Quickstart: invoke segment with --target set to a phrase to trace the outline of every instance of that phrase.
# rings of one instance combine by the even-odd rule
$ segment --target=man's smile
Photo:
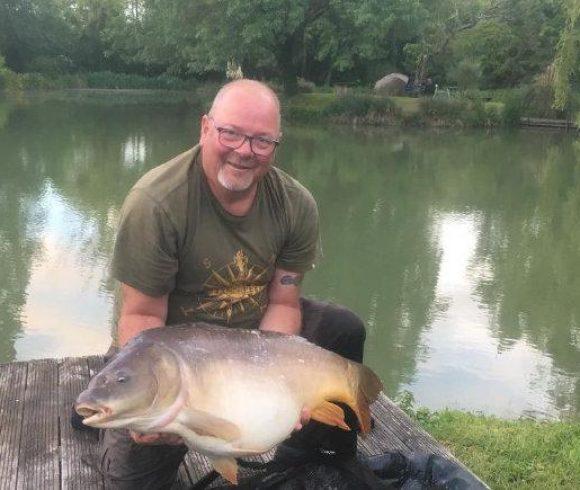
[[[238,170],[252,170],[256,168],[258,166],[256,165],[245,165],[240,163],[236,163],[228,161],[226,163],[231,166]]]

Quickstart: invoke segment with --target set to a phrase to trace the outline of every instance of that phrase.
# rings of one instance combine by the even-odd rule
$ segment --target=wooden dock
[[[53,359],[0,364],[0,490],[17,489],[102,489],[103,485],[100,473],[82,461],[96,453],[97,441],[95,431],[79,431],[72,428],[69,422],[72,404],[77,396],[86,386],[90,377],[96,373],[103,365],[102,357]],[[426,451],[454,459],[450,452],[412,422],[408,417],[385,396],[380,398],[372,407],[375,423],[373,431],[367,438],[359,440],[359,450],[366,455],[380,454],[389,451],[400,451],[406,454],[417,451]],[[187,489],[211,470],[206,459],[190,451],[180,469],[179,478],[173,488],[178,489]],[[262,459],[268,459],[272,454],[267,454]]]
[[[526,127],[534,127],[550,129],[555,129],[568,131],[573,130],[577,130],[578,128],[577,124],[573,120],[557,119],[535,118],[525,117],[520,118],[520,125]]]

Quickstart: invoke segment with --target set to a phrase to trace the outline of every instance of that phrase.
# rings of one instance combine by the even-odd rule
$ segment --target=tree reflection
[[[2,212],[0,223],[0,329],[1,336],[0,347],[0,360],[5,362],[14,359],[14,341],[22,329],[21,311],[26,301],[26,289],[29,281],[32,259],[39,249],[39,241],[36,231],[43,218],[35,206],[42,188],[42,174],[36,162],[21,148],[13,144],[16,134],[9,126],[10,112],[13,107],[5,101],[0,101],[0,112],[4,129],[0,128],[0,148],[2,148],[2,157],[0,161],[0,208]]]
[[[491,264],[493,274],[479,283],[479,292],[492,313],[492,327],[500,338],[508,342],[522,337],[542,351],[550,354],[556,369],[575,379],[576,387],[554,387],[553,399],[560,410],[574,412],[580,405],[580,388],[578,381],[580,374],[580,346],[577,341],[580,315],[580,195],[580,154],[575,155],[571,145],[554,137],[552,143],[539,148],[535,145],[536,152],[528,155],[528,164],[520,167],[518,178],[510,179],[510,188],[497,193],[497,200],[484,224],[478,251],[479,258]]]
[[[53,193],[66,204],[80,224],[68,243],[61,243],[62,252],[75,250],[79,275],[102,275],[101,287],[104,294],[112,294],[113,286],[108,279],[106,264],[111,253],[119,207],[129,188],[150,167],[191,146],[197,115],[195,107],[168,102],[142,101],[138,99],[116,100],[113,104],[85,99],[78,101],[65,97],[29,100],[11,107],[0,135],[1,160],[0,201],[3,211],[0,221],[0,247],[3,252],[0,256],[0,306],[0,330],[2,337],[0,359],[5,362],[14,358],[14,340],[24,328],[21,317],[35,255],[42,251],[43,208],[41,198]],[[58,225],[66,228],[66,222]]]
[[[421,331],[428,325],[437,275],[438,253],[433,246],[431,232],[432,210],[429,204],[433,191],[430,183],[432,176],[428,161],[410,159],[409,138],[398,134],[385,135],[382,140],[372,134],[351,132],[345,128],[336,132],[318,131],[310,129],[290,133],[282,160],[290,162],[289,171],[310,188],[318,201],[321,214],[323,259],[307,281],[307,292],[325,300],[332,300],[350,307],[362,316],[370,330],[366,350],[367,360],[380,374],[389,393],[394,394],[401,382],[409,381],[415,372]]]

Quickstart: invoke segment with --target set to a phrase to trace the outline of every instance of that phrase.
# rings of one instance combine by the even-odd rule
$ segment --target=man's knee
[[[349,359],[362,362],[366,332],[364,323],[357,314],[343,306],[330,303],[324,303],[302,298],[301,302],[303,315],[303,336],[314,343],[326,349],[337,353]]]
[[[99,452],[100,460],[100,470],[104,477],[106,489],[127,490],[169,489],[175,480],[179,466],[187,450],[185,446],[148,446],[135,443],[126,430],[107,429],[101,433]]]
[[[331,305],[335,308],[329,308],[327,315],[329,318],[328,323],[341,335],[355,342],[365,343],[366,338],[366,331],[365,324],[359,316],[351,310],[343,306],[337,305]]]

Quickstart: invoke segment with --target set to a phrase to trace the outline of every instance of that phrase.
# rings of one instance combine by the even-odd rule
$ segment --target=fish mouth
[[[109,407],[103,406],[97,406],[86,404],[79,404],[75,406],[75,410],[79,415],[83,417],[83,424],[91,426],[96,427],[109,419],[112,415],[112,411]]]

